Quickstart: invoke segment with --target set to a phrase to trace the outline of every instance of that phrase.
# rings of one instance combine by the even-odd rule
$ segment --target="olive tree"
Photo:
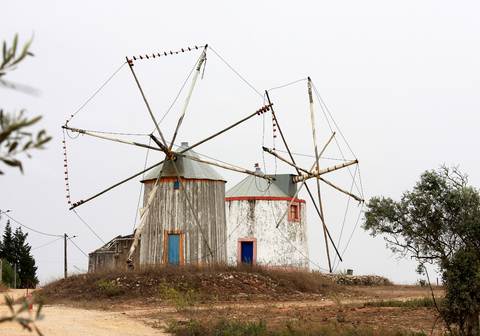
[[[395,252],[403,256],[410,256],[418,260],[418,272],[424,270],[425,263],[435,264],[441,273],[446,290],[445,298],[439,309],[440,314],[448,325],[453,325],[460,335],[480,335],[479,323],[480,303],[480,195],[479,190],[468,184],[468,178],[456,168],[441,167],[441,168],[424,172],[412,190],[404,193],[398,202],[386,197],[374,197],[369,200],[365,217],[364,229],[368,230],[372,236],[383,236],[390,248]]]
[[[52,138],[43,130],[32,132],[31,127],[39,122],[43,118],[39,115],[34,117],[28,117],[23,109],[18,112],[5,112],[0,106],[0,163],[11,167],[15,167],[19,169],[23,172],[23,167],[22,162],[19,158],[21,154],[25,154],[29,158],[31,150],[40,149]],[[10,72],[16,69],[20,63],[28,57],[34,55],[30,52],[31,40],[27,42],[20,49],[18,46],[18,37],[16,34],[10,47],[4,40],[2,48],[2,58],[0,64],[0,87],[9,87],[15,89],[15,86],[9,85],[4,78]],[[0,166],[0,175],[5,173]]]

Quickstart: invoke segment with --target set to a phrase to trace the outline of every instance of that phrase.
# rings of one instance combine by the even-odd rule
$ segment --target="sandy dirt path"
[[[166,335],[166,334],[147,325],[149,320],[138,315],[134,318],[127,313],[92,310],[87,310],[62,306],[45,306],[42,311],[45,318],[41,321],[37,322],[37,326],[45,336],[117,336],[121,335],[130,336],[141,336]],[[31,336],[35,334],[22,329],[18,324],[9,322],[0,324],[0,335],[5,336],[22,336],[27,335]],[[1,292],[0,317],[4,316],[8,314],[8,308],[3,301],[3,294]],[[26,291],[17,290],[6,293],[16,298],[22,297]]]

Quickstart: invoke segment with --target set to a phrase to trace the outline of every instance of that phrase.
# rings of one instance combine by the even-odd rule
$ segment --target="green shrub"
[[[183,291],[170,286],[165,282],[164,282],[159,285],[159,293],[160,297],[175,307],[177,311],[184,311],[199,301],[199,296],[198,292],[191,288],[187,289]]]
[[[98,288],[101,292],[101,293],[109,297],[111,297],[119,295],[123,293],[123,289],[119,287],[117,283],[113,280],[110,281],[105,279],[102,279],[96,282],[97,289]]]
[[[3,258],[2,267],[2,283],[6,285],[8,287],[13,288],[14,286],[15,280],[15,276],[14,269],[11,264],[4,259]],[[21,284],[20,283],[20,278],[17,272],[16,279],[17,285]]]

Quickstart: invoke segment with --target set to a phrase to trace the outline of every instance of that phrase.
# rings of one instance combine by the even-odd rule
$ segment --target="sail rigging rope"
[[[342,252],[342,260],[349,246],[353,236],[357,228],[362,214],[364,209],[364,203],[362,203],[361,208],[357,217],[357,218],[356,222],[352,231],[345,247],[343,251]],[[337,268],[340,262],[338,259],[338,262],[336,266],[334,266],[334,270]]]
[[[347,162],[348,161],[352,161],[347,159],[341,158],[337,158],[325,156],[321,156],[320,159],[326,160],[339,161]],[[294,155],[312,158],[315,158],[315,155],[313,155],[302,153],[290,151]],[[277,152],[288,153],[288,152],[284,150],[276,149]]]
[[[103,83],[75,112],[71,114],[69,118],[68,117],[65,124],[67,124],[94,98],[122,69],[127,63],[128,62],[123,62]]]
[[[222,62],[233,72],[249,87],[258,95],[260,96],[262,100],[264,99],[264,95],[261,93],[247,80],[229,63],[213,48],[209,45],[209,48]]]
[[[72,210],[74,213],[79,219],[94,235],[104,244],[106,243],[95,231],[78,213],[75,209]]]
[[[164,119],[165,119],[172,109],[175,104],[178,100],[189,79],[197,66],[198,60],[196,60],[190,71],[185,79],[182,84],[175,97],[170,105],[159,120],[159,124],[161,124]],[[154,131],[153,129],[151,133],[155,132]]]
[[[132,230],[134,230],[137,221],[140,204],[142,193],[143,187],[143,183],[140,183],[140,188],[139,195],[137,203],[133,225]],[[145,170],[147,165],[149,154],[150,149],[148,147],[147,150],[145,158],[144,166],[143,170]],[[151,143],[151,138],[149,138],[149,142],[148,144],[150,147]],[[142,180],[144,179],[145,173],[143,173],[142,176]]]
[[[279,89],[280,89],[296,84],[307,80],[307,78],[303,78],[293,81],[287,83],[276,87],[271,88],[266,91],[270,91],[269,92]]]
[[[351,200],[351,197],[347,195],[347,203],[343,218],[341,229],[339,237],[337,241],[337,246],[340,246],[340,244],[343,234],[347,216]],[[349,192],[351,194],[353,190],[354,184],[355,181],[353,180],[350,187]],[[358,169],[358,165],[356,165],[354,175],[354,179],[356,178]],[[337,257],[336,253],[334,259],[333,263],[335,266],[337,259],[338,255]]]
[[[355,154],[351,148],[338,125],[333,117],[325,103],[321,97],[314,83],[312,81],[312,86],[323,113],[331,132],[334,132],[327,115],[325,112],[326,110],[339,133],[349,149],[352,155],[356,158]],[[345,156],[336,136],[334,140],[343,159],[345,159]],[[356,190],[359,194],[363,196],[363,192],[361,190],[355,181],[355,186]],[[354,180],[354,177],[351,171],[350,167],[346,167],[352,179]]]

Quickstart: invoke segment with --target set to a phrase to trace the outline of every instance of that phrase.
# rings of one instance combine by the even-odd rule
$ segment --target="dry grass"
[[[8,289],[9,288],[2,283],[0,283],[0,293],[2,292],[6,292]]]
[[[207,323],[195,320],[191,320],[186,322],[171,322],[165,331],[177,336],[197,336],[195,335],[214,336],[279,336],[312,336],[316,335],[321,336],[416,336],[425,336],[425,332],[419,332],[404,330],[400,328],[374,328],[366,326],[349,326],[336,323],[332,323],[321,325],[314,325],[289,321],[283,325],[272,328],[267,325],[264,321],[234,321],[222,320],[212,323]]]
[[[133,271],[115,271],[92,273],[77,275],[51,283],[44,287],[40,294],[45,302],[88,301],[114,300],[118,301],[134,299],[145,302],[153,302],[164,301],[164,293],[170,289],[182,295],[186,293],[197,298],[199,302],[246,300],[263,299],[297,299],[301,296],[307,294],[325,295],[342,290],[331,279],[320,273],[314,272],[242,266],[237,267],[222,265],[198,266],[191,265],[179,267],[165,266],[146,267]]]

